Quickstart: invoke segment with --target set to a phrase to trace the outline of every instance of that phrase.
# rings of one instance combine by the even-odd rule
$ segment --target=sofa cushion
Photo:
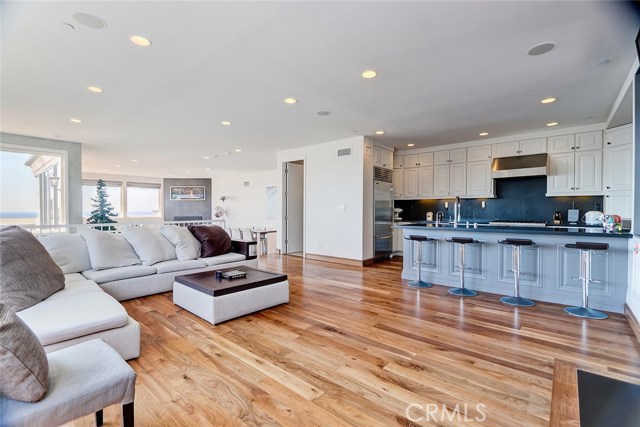
[[[201,244],[186,227],[182,227],[171,225],[164,225],[161,229],[161,234],[175,246],[176,258],[181,261],[197,259],[200,256]]]
[[[0,303],[0,396],[27,402],[35,402],[43,398],[47,392],[48,380],[48,361],[44,350],[37,337],[21,319],[17,317],[13,310],[6,305]]]
[[[121,327],[127,324],[128,316],[124,307],[109,295],[103,292],[87,292],[69,297],[43,301],[39,304],[17,313],[20,318],[30,327],[44,346],[91,334],[110,329]]]
[[[0,303],[6,304],[15,311],[21,310],[38,303],[60,289],[64,289],[64,275],[62,271],[54,261],[41,243],[29,232],[17,226],[12,226],[0,229],[0,288]]]
[[[45,300],[47,301],[62,298],[87,292],[104,292],[102,288],[93,281],[82,278],[84,279],[79,281],[68,282],[65,284],[65,288],[53,294]]]
[[[201,258],[201,260],[205,262],[208,266],[219,265],[221,264],[235,262],[244,260],[246,258],[244,255],[232,252],[226,254],[215,256],[216,257]]]
[[[207,265],[204,261],[200,260],[189,260],[185,261],[171,260],[170,261],[166,261],[155,264],[154,266],[157,270],[158,274],[194,269],[203,268]]]
[[[231,238],[224,229],[218,226],[197,226],[188,226],[189,231],[193,234],[196,239],[201,242],[201,257],[205,258],[223,254],[230,252],[232,247]]]
[[[84,239],[79,234],[54,234],[42,237],[39,239],[59,267],[60,267],[64,274],[75,273],[83,271],[92,268],[86,243]]]
[[[176,258],[176,251],[174,245],[162,235],[159,230],[143,226],[126,226],[121,230],[122,234],[132,246],[140,259],[143,265],[152,265],[162,261],[172,260]]]
[[[81,236],[85,239],[88,249],[93,270],[98,270],[128,266],[142,264],[134,249],[123,236],[111,233],[107,231],[100,231],[89,228],[80,230]]]
[[[130,266],[115,268],[104,270],[87,270],[82,273],[86,278],[99,284],[102,283],[131,278],[156,274],[157,271],[155,267],[149,266],[142,266],[138,265],[136,266]]]
[[[75,281],[83,281],[87,279],[80,273],[70,273],[64,275],[65,283],[66,284]],[[90,270],[90,266],[89,264],[89,268]]]

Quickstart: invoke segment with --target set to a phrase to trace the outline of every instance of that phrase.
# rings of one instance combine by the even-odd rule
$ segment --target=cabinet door
[[[382,167],[384,159],[382,150],[378,147],[374,147],[374,165],[380,167]]]
[[[629,144],[632,143],[632,129],[631,125],[626,125],[610,129],[605,131],[605,146],[609,147],[609,146]]]
[[[430,153],[420,153],[418,156],[418,165],[421,166],[432,166],[434,162],[434,156],[433,152],[428,152]]]
[[[631,191],[623,191],[617,192],[606,193],[604,199],[604,214],[617,214],[624,218],[628,219],[632,218],[633,210],[633,196]]]
[[[547,178],[547,195],[565,195],[573,192],[574,184],[574,152],[568,153],[549,154],[549,174]]]
[[[462,163],[466,162],[466,156],[467,152],[466,148],[459,148],[461,149],[456,149],[450,150],[449,157],[451,163]]]
[[[469,162],[480,161],[484,161],[488,160],[492,158],[492,145],[481,145],[483,146],[467,147],[467,161]]]
[[[568,135],[563,135],[551,137],[548,140],[548,153],[563,153],[570,152],[574,149],[575,145],[575,134],[570,134]]]
[[[414,198],[418,196],[418,168],[410,168],[408,169],[404,169],[404,190],[403,194],[404,198]]]
[[[404,171],[401,169],[393,169],[392,177],[394,196],[395,199],[399,199],[403,198],[404,182]]]
[[[575,152],[575,192],[582,194],[601,194],[602,190],[602,150],[580,151]]]
[[[393,244],[392,251],[395,252],[402,252],[403,248],[402,246],[403,234],[403,230],[394,228],[393,233]]]
[[[547,152],[547,138],[536,138],[532,139],[519,141],[518,155],[539,154]]]
[[[603,165],[604,191],[628,191],[632,190],[633,172],[633,152],[631,143],[626,145],[613,146],[605,148]]]
[[[445,165],[449,163],[449,150],[444,150],[446,151],[438,151],[433,153],[434,155],[434,165]]]
[[[426,167],[422,167],[418,168],[418,193],[420,197],[429,197],[433,196],[433,167],[430,166]]]
[[[393,167],[393,152],[389,150],[384,150],[383,157],[384,161],[383,163],[383,167],[390,169],[394,168]]]
[[[491,161],[481,161],[479,162],[471,162],[467,163],[467,196],[488,197],[493,196],[493,181],[491,177]]]
[[[393,157],[393,168],[396,169],[402,169],[404,166],[404,156],[396,155],[394,156]]]
[[[449,196],[449,165],[438,165],[434,167],[434,196]]]
[[[417,167],[418,167],[419,163],[419,158],[418,154],[413,154],[411,155],[406,155],[404,156],[405,160],[404,164],[406,168]]]
[[[467,167],[465,163],[450,164],[449,177],[449,191],[450,195],[457,196],[462,196],[466,195],[466,173]]]
[[[579,133],[575,135],[575,144],[576,150],[593,150],[602,148],[602,131],[595,131],[593,132],[589,132]]]
[[[518,155],[517,151],[519,151],[519,144],[516,140],[512,142],[497,143],[492,145],[492,154],[494,158],[499,157],[509,157]]]

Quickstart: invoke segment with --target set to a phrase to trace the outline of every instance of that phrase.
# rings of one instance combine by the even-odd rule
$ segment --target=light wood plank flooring
[[[136,426],[408,426],[427,425],[450,426],[549,426],[554,369],[567,376],[565,366],[575,366],[640,384],[640,346],[623,315],[613,315],[607,321],[587,321],[563,315],[562,306],[540,302],[536,307],[517,309],[498,303],[498,295],[484,294],[466,300],[447,295],[445,286],[414,291],[400,282],[401,260],[397,259],[363,268],[275,255],[260,257],[260,268],[288,273],[291,287],[291,303],[214,326],[172,304],[171,292],[124,302],[129,314],[141,323],[142,339],[141,357],[130,362],[138,374],[135,411]],[[114,426],[120,422],[117,405],[105,410],[105,425]],[[94,418],[85,416],[67,426],[91,426]]]

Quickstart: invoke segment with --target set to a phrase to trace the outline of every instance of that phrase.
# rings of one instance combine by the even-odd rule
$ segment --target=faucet
[[[436,226],[437,228],[440,224],[440,221],[444,219],[444,213],[441,211],[437,211],[436,214]]]
[[[460,204],[461,204],[459,196],[455,196],[454,209],[454,228],[457,228],[458,222],[460,222],[461,218],[460,217]]]

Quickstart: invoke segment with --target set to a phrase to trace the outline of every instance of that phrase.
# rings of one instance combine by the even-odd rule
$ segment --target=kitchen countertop
[[[564,235],[607,238],[630,238],[634,235],[628,231],[605,233],[603,228],[599,226],[584,226],[564,224],[558,225],[548,225],[545,227],[519,227],[493,226],[486,223],[478,223],[478,227],[475,229],[472,222],[467,229],[466,222],[459,223],[457,229],[451,224],[447,223],[436,226],[435,222],[427,221],[415,221],[410,223],[402,225],[396,225],[395,228],[437,231],[441,230],[445,231],[458,230],[468,232],[493,233],[552,235]]]

